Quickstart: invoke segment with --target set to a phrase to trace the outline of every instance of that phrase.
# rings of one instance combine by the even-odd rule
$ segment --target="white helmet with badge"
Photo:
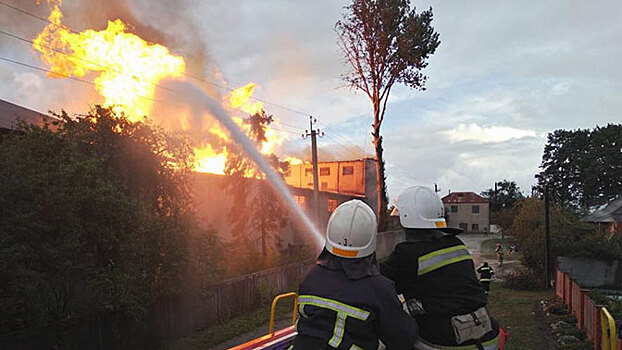
[[[448,228],[444,215],[444,207],[442,201],[432,189],[421,186],[412,186],[402,191],[397,198],[394,209],[391,214],[393,216],[399,216],[400,223],[402,227],[410,229],[434,229],[451,234],[457,234],[462,232],[462,229],[452,228]]]
[[[373,210],[366,204],[359,200],[350,200],[339,205],[333,212],[327,224],[325,249],[332,254],[342,258],[360,258],[368,256],[375,252],[377,239],[377,225],[376,216]]]

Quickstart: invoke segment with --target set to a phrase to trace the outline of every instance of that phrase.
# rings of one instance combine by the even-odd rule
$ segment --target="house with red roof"
[[[466,232],[490,232],[490,201],[473,192],[453,192],[442,198],[442,200],[445,210],[447,223],[449,227],[457,227],[461,228]]]

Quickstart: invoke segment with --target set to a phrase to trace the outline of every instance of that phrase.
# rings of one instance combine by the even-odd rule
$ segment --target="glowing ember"
[[[182,77],[186,67],[183,58],[170,54],[166,47],[148,43],[136,35],[127,32],[127,27],[121,20],[109,21],[106,29],[101,31],[87,30],[76,34],[61,25],[62,13],[57,3],[48,18],[50,22],[34,41],[34,49],[40,52],[43,60],[51,70],[50,77],[59,77],[53,73],[81,77],[91,72],[99,73],[94,82],[97,90],[105,99],[104,106],[117,106],[118,110],[125,112],[128,118],[134,122],[150,112],[156,84],[165,77]],[[63,55],[57,51],[65,52],[70,55]]]

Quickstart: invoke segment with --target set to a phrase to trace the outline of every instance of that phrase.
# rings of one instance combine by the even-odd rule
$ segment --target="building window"
[[[481,212],[479,210],[479,208],[480,210],[479,205],[473,205],[472,208],[472,213],[477,213]]]
[[[344,166],[342,171],[342,175],[353,175],[354,173],[354,166]]]
[[[465,231],[465,232],[468,231],[468,224],[466,223],[460,223],[459,226],[459,228]]]
[[[320,176],[329,176],[330,174],[330,167],[321,167],[320,170]]]
[[[479,227],[478,224],[472,224],[472,231],[476,232],[479,231]]]
[[[321,182],[321,190],[324,191],[328,189],[328,183],[326,182]]]
[[[328,208],[328,212],[332,212],[336,209],[338,205],[338,201],[335,199],[333,199],[329,198],[327,208]]]
[[[312,175],[312,168],[306,168],[305,171],[305,176],[309,176]]]
[[[450,212],[453,213],[457,213],[458,211],[458,206],[456,205],[451,205],[451,207],[449,208],[451,208]]]
[[[304,209],[306,206],[306,198],[305,196],[295,195],[294,194],[294,198],[300,207]]]

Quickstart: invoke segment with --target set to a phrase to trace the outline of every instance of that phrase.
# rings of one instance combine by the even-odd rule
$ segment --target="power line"
[[[72,29],[62,25],[53,22],[45,18],[36,15],[30,12],[16,7],[8,4],[0,0],[0,4],[18,12],[29,16],[42,21],[59,27],[67,30],[75,34],[79,34]],[[285,106],[263,99],[255,97],[251,97],[253,100],[292,112],[293,113],[301,115],[306,117],[310,114],[290,107]],[[214,82],[198,76],[192,75],[188,73],[183,73],[186,77],[200,81],[205,83],[231,92],[237,90]],[[150,44],[155,44],[147,41],[146,42]]]
[[[0,60],[39,71],[55,75],[75,81],[93,86],[97,86],[95,83],[87,80],[78,78],[73,76],[57,72],[47,69],[22,62],[8,58],[0,56]],[[137,95],[137,97],[150,100],[150,101],[177,107],[181,107],[181,106],[174,104],[154,99],[140,95]],[[299,136],[301,132],[279,128],[269,126],[266,128],[277,130],[295,135]]]
[[[77,35],[77,32],[66,26],[52,22],[48,19],[41,17],[30,12],[0,1],[0,5],[4,6],[20,13],[67,30]],[[311,114],[299,110],[256,97],[249,97],[253,100],[285,110],[306,117]],[[7,61],[34,69],[58,75],[70,79],[94,85],[94,83],[68,75],[62,74],[38,67],[25,64],[8,59],[3,59]],[[187,77],[230,92],[237,90],[230,87],[184,72],[183,75]],[[331,130],[335,137],[342,140],[338,141],[331,137],[328,138],[338,143],[347,143],[355,149],[359,148],[352,143],[344,136],[340,134],[320,121],[320,122],[327,130]],[[38,44],[61,54],[76,58],[86,62],[98,65],[106,69],[113,69],[113,68],[102,65],[51,47]],[[34,45],[33,41],[4,31],[0,31],[3,34],[18,40],[24,41]],[[177,92],[169,88],[154,83],[146,82],[171,92]],[[290,124],[280,122],[280,124],[292,127],[301,130],[306,129]],[[138,96],[157,102],[172,105],[172,104],[160,101],[144,96]],[[124,74],[130,76],[135,79],[141,79],[137,77],[115,70],[114,71],[120,74]],[[358,154],[352,150],[345,148],[348,151],[353,154],[358,158]]]

